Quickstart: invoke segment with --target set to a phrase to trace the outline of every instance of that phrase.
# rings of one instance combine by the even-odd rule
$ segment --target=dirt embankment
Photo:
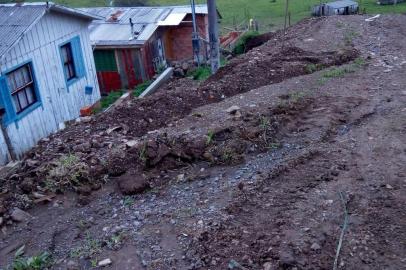
[[[326,67],[343,64],[353,60],[358,56],[358,52],[350,47],[330,52],[315,52],[305,51],[296,47],[287,47],[282,50],[279,46],[270,51],[266,46],[253,51],[232,61],[215,75],[198,87],[191,83],[160,92],[148,98],[137,100],[132,100],[113,110],[103,114],[76,124],[40,142],[38,146],[29,152],[18,170],[2,182],[3,195],[2,204],[4,209],[9,209],[12,205],[24,208],[29,207],[36,193],[45,194],[59,192],[71,187],[80,193],[88,194],[93,190],[98,189],[107,176],[116,176],[122,174],[130,167],[142,167],[144,163],[140,158],[143,149],[134,148],[138,137],[166,125],[172,125],[179,119],[189,114],[194,108],[207,104],[220,101],[228,97],[266,85],[280,82],[288,78],[310,73]],[[152,150],[167,152],[171,151],[157,148],[153,143],[147,143],[148,156]],[[177,148],[188,147],[196,147],[192,145],[178,145]],[[157,165],[155,160],[151,165]],[[71,171],[76,171],[72,176]]]
[[[144,100],[133,100],[111,112],[75,125],[43,142],[29,154],[16,174],[2,181],[1,206],[29,207],[33,199],[44,200],[41,196],[73,188],[80,194],[57,195],[50,204],[40,204],[29,211],[32,217],[22,216],[23,222],[11,222],[7,212],[0,243],[0,266],[9,265],[17,248],[25,244],[27,256],[37,255],[39,251],[49,251],[54,259],[51,269],[90,269],[95,263],[107,258],[112,259],[108,269],[331,269],[334,261],[344,218],[347,214],[348,222],[338,260],[338,269],[403,269],[405,249],[401,244],[406,238],[404,229],[405,174],[405,131],[406,73],[405,16],[383,16],[372,22],[366,22],[363,16],[343,16],[308,20],[288,30],[284,51],[278,34],[266,44],[234,60],[218,74],[199,86],[179,85]],[[325,67],[348,61],[346,65],[329,68]]]

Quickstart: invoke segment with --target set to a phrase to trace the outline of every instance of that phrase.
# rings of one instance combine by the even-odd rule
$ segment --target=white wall
[[[93,104],[100,99],[100,94],[88,30],[88,22],[69,16],[56,13],[47,13],[6,56],[0,65],[1,74],[24,62],[32,60],[40,94],[42,106],[33,111],[16,123],[12,123],[7,126],[8,133],[17,155],[20,156],[35,145],[40,139],[58,130],[59,123],[77,118],[82,107]],[[59,48],[62,43],[80,35],[82,50],[86,69],[86,77],[79,80],[67,88],[65,81]],[[7,149],[5,145],[3,136],[0,136],[0,163],[4,164],[7,160]],[[93,95],[85,95],[85,86],[93,86]]]

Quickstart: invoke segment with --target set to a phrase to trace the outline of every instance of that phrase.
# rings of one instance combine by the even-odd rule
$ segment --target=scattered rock
[[[187,62],[183,62],[185,63],[182,63],[182,68],[185,72],[188,71],[188,70],[190,67],[188,63]]]
[[[108,259],[105,259],[101,261],[98,262],[98,266],[101,267],[107,266],[111,264],[112,264],[112,263],[111,259],[107,258]]]
[[[150,188],[150,185],[147,179],[142,175],[135,175],[128,173],[118,178],[120,179],[117,180],[121,192],[125,195],[132,195],[140,193]]]
[[[26,212],[18,208],[14,208],[14,209],[11,214],[11,219],[16,222],[20,222],[27,221],[32,218],[32,216]]]
[[[272,270],[272,263],[268,262],[267,262],[263,264],[263,270]]]
[[[20,185],[21,190],[25,193],[30,193],[32,191],[33,187],[34,184],[32,179],[26,178],[28,179],[24,179]]]
[[[318,243],[314,243],[311,245],[311,249],[315,251],[322,249],[321,248],[319,244]]]
[[[126,141],[126,146],[130,148],[132,148],[138,145],[139,142],[136,140],[131,140],[127,142]]]
[[[238,106],[234,105],[225,110],[227,113],[232,114],[236,114],[241,108]]]
[[[70,260],[67,263],[67,270],[78,270],[80,269],[79,265],[76,261]]]
[[[0,228],[3,224],[3,217],[0,217]]]

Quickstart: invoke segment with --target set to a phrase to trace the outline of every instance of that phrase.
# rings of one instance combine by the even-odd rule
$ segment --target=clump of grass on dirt
[[[195,69],[189,73],[188,74],[189,77],[193,77],[194,80],[203,81],[210,77],[211,75],[211,68],[208,66],[204,66],[206,65],[202,66],[201,66]]]
[[[153,81],[151,80],[149,81],[147,81],[140,84],[136,86],[133,92],[133,94],[135,97],[139,97],[152,83]]]
[[[360,34],[354,30],[353,29],[349,29],[345,32],[344,37],[344,43],[347,47],[348,46],[352,45],[353,41],[356,37],[360,36]]]
[[[96,109],[94,109],[93,113],[95,114],[100,112],[108,108],[124,94],[124,91],[122,90],[119,91],[111,92],[106,96],[103,96],[100,101],[100,107]]]
[[[56,188],[60,187],[73,185],[76,186],[80,185],[81,178],[87,178],[87,165],[79,159],[76,155],[72,154],[68,154],[59,158],[54,164],[54,166],[49,172],[45,182],[46,187],[52,191],[55,191]]]
[[[307,64],[305,68],[306,72],[310,74],[311,73],[313,73],[322,69],[323,69],[323,65],[321,64]]]
[[[86,258],[90,258],[95,255],[99,253],[101,250],[101,246],[102,246],[100,241],[91,237],[90,234],[87,234],[83,245],[78,247],[74,249],[70,252],[70,256],[73,258],[82,258],[80,257]]]
[[[234,49],[233,48],[233,53],[237,55],[238,55],[242,54],[246,52],[246,47],[248,42],[253,38],[259,35],[261,33],[254,31],[249,31],[241,36],[239,40],[238,40]]]
[[[209,145],[213,142],[214,134],[215,133],[211,130],[209,130],[207,134],[206,144]]]
[[[25,245],[17,250],[14,261],[13,262],[10,269],[15,270],[38,270],[47,269],[51,264],[51,258],[48,252],[43,252],[36,256],[28,257],[23,257],[23,256]]]
[[[319,84],[323,85],[325,82],[332,78],[339,78],[349,73],[353,73],[367,64],[365,59],[358,57],[349,65],[341,67],[336,67],[324,72],[319,80]]]

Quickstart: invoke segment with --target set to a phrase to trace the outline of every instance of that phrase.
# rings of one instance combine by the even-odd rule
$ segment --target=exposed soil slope
[[[406,47],[405,16],[383,16],[372,22],[366,22],[364,16],[348,16],[306,20],[290,29],[283,44],[279,33],[266,44],[233,61],[215,76],[196,88],[178,87],[145,100],[131,102],[89,122],[77,124],[41,143],[28,157],[15,175],[3,180],[1,200],[7,209],[0,244],[0,267],[4,267],[12,261],[15,251],[24,243],[27,255],[34,255],[41,251],[49,251],[54,259],[50,269],[91,269],[92,263],[109,257],[113,263],[107,269],[332,269],[345,214],[344,204],[348,210],[348,221],[338,262],[338,269],[402,269],[405,262],[406,222],[405,204],[406,154]],[[47,205],[38,204],[29,211],[32,217],[18,224],[8,219],[10,206],[31,206],[35,194],[55,191],[73,187],[80,195],[68,193],[58,195]],[[342,66],[327,68],[341,63],[347,63]]]

